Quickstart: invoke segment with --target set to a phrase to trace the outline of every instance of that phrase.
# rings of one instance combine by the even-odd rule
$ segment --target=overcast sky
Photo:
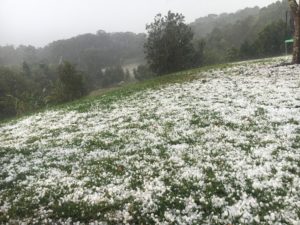
[[[0,0],[0,45],[5,45],[10,44],[17,45],[21,44],[39,46],[43,46],[54,40],[69,38],[84,33],[94,33],[98,30],[102,29],[108,32],[127,31],[138,32],[145,32],[145,24],[151,22],[157,13],[165,13],[169,10],[182,13],[186,18],[186,22],[191,22],[198,18],[206,15],[212,13],[218,14],[224,12],[233,12],[246,7],[261,6],[259,7],[267,6],[277,0],[178,0]]]

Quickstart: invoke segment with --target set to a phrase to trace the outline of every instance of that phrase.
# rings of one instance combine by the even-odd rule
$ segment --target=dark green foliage
[[[257,49],[258,53],[259,54],[263,56],[272,56],[282,54],[284,51],[285,46],[284,41],[288,35],[287,32],[286,28],[286,24],[281,20],[277,22],[274,22],[264,28],[259,34],[254,44],[255,45],[255,49]]]
[[[121,66],[116,66],[114,67],[110,67],[106,69],[103,75],[102,84],[103,87],[108,87],[113,85],[118,84],[123,81],[125,80],[126,72],[125,73]]]
[[[241,59],[253,58],[256,54],[255,48],[253,48],[252,44],[249,44],[249,43],[246,39],[245,43],[244,41],[240,47],[240,52],[239,54]]]
[[[205,51],[206,43],[204,39],[200,39],[198,40],[194,40],[193,48],[194,48],[193,52],[192,61],[192,66],[194,67],[198,67],[204,64],[205,60]]]
[[[0,67],[0,120],[10,117],[21,115],[44,107],[50,103],[58,103],[73,100],[79,98],[85,94],[83,75],[77,71],[73,65],[67,62],[59,66],[52,66],[42,63],[29,65],[25,62],[19,67]]]
[[[56,86],[52,95],[49,99],[54,102],[64,102],[73,100],[82,97],[85,93],[85,91],[83,79],[83,75],[79,72],[76,70],[75,66],[70,63],[65,61],[63,64],[59,65],[58,70],[58,79],[56,83]]]
[[[286,23],[281,20],[279,20],[268,25],[259,33],[257,38],[250,44],[247,40],[241,45],[240,50],[240,58],[243,59],[259,57],[271,56],[282,55],[285,51],[285,46],[284,41],[290,34],[290,32],[286,26]]]
[[[193,35],[191,28],[184,23],[184,18],[183,14],[173,13],[169,11],[167,15],[163,17],[160,13],[155,17],[154,22],[146,26],[148,33],[148,37],[147,41],[145,45],[145,51],[147,60],[149,65],[153,72],[157,73],[159,75],[182,70],[191,67],[191,61],[194,54],[193,47],[192,43]]]
[[[22,73],[5,68],[0,68],[0,119],[21,114],[31,109],[32,108],[28,102],[31,98],[34,85],[25,77],[24,77]]]
[[[29,65],[24,61],[22,65],[23,72],[25,76],[30,77],[31,75],[31,71]]]
[[[290,11],[287,0],[282,0],[260,9],[258,7],[252,8],[247,8],[230,14],[212,15],[198,19],[190,25],[195,34],[195,39],[205,38],[206,46],[204,52],[205,64],[220,63],[228,61],[233,61],[241,59],[255,58],[267,56],[272,56],[284,54],[284,40],[292,37],[292,30],[290,22],[290,13],[286,19],[286,12]]]
[[[93,90],[98,89],[102,86],[102,82],[104,75],[103,70],[99,68],[96,72],[85,74],[86,78],[85,76],[86,86],[88,90]]]
[[[150,69],[147,65],[139,65],[133,72],[136,79],[140,81],[144,80],[149,79],[155,76],[155,75]]]
[[[0,120],[5,118],[12,117],[36,110],[49,105],[75,100],[85,95],[87,91],[86,84],[88,85],[89,90],[101,87],[108,87],[119,84],[129,78],[130,75],[128,70],[123,70],[121,66],[111,67],[104,70],[100,70],[96,73],[88,76],[77,70],[74,65],[68,62],[65,62],[59,66],[51,65],[42,62],[38,64],[30,64],[24,63],[18,67],[0,67]],[[26,75],[26,71],[30,71],[30,76]]]
[[[196,37],[200,37],[203,38],[210,33],[216,28],[221,28],[229,24],[234,24],[238,21],[244,20],[248,18],[250,16],[254,16],[258,15],[260,10],[257,6],[253,8],[246,8],[235,13],[225,13],[218,15],[214,14],[210,14],[207,16],[196,19],[195,22],[191,23],[191,26],[194,32]]]
[[[239,59],[239,49],[235,47],[233,47],[228,49],[227,48],[226,57],[229,61],[235,61]]]
[[[41,50],[42,56],[52,63],[58,63],[61,56],[65,60],[77,65],[78,69],[84,71],[89,75],[95,76],[98,72],[104,68],[119,65],[125,62],[122,60],[137,59],[144,59],[143,51],[143,47],[146,38],[144,34],[136,34],[129,32],[107,33],[103,31],[98,31],[97,34],[88,34],[80,35],[70,39],[56,41],[50,44]]]
[[[77,36],[69,39],[56,41],[49,44],[43,48],[36,48],[32,46],[20,46],[15,48],[14,46],[4,46],[0,47],[0,65],[21,65],[24,61],[29,64],[36,64],[40,62],[40,60],[46,60],[48,64],[57,64],[61,58],[72,63],[77,65],[80,70],[96,73],[101,68],[122,64],[124,59],[144,59],[143,48],[146,38],[146,34],[138,34],[127,32],[107,33],[103,31],[98,31],[97,34],[86,34]]]

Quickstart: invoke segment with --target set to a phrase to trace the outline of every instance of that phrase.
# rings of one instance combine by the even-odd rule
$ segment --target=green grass
[[[164,91],[163,87],[173,83],[193,82],[197,78],[200,86],[211,85],[212,79],[205,85],[206,79],[200,72],[227,67],[232,65],[219,65],[172,74],[102,92],[97,96],[89,96],[73,102],[50,108],[68,112],[74,110],[80,113],[62,113],[67,119],[75,115],[75,120],[60,128],[60,119],[50,128],[45,127],[43,122],[37,130],[45,129],[41,136],[30,132],[27,138],[19,137],[27,146],[20,149],[9,147],[0,149],[3,165],[11,163],[13,172],[18,176],[10,176],[8,171],[1,174],[0,190],[3,190],[0,205],[7,202],[11,205],[6,212],[0,213],[0,224],[8,223],[14,220],[24,221],[30,217],[30,224],[45,224],[41,217],[40,209],[45,209],[48,213],[45,217],[52,220],[49,224],[67,222],[69,217],[74,222],[79,221],[84,224],[95,221],[105,221],[109,224],[122,224],[122,218],[117,221],[117,216],[123,209],[131,215],[130,224],[157,224],[156,218],[168,224],[179,224],[166,215],[171,212],[179,218],[191,217],[185,209],[186,205],[191,207],[189,212],[199,217],[186,224],[221,224],[221,218],[228,224],[241,224],[242,219],[239,215],[226,218],[226,207],[231,206],[244,199],[243,193],[256,200],[262,205],[245,210],[250,214],[259,216],[260,221],[250,224],[273,224],[264,218],[271,212],[279,213],[289,211],[288,198],[296,202],[296,194],[288,191],[295,185],[299,171],[299,161],[294,150],[299,148],[299,129],[288,143],[277,143],[275,136],[271,139],[265,138],[268,134],[276,135],[277,127],[286,124],[297,127],[299,123],[297,118],[277,122],[269,121],[269,107],[259,104],[251,108],[251,113],[240,120],[227,120],[217,109],[199,105],[191,108],[189,94],[184,87],[177,103],[185,103],[174,113],[172,107],[168,112],[168,105],[161,111],[162,104],[152,106],[153,99],[141,105],[140,113],[136,114],[131,102],[136,98],[144,103],[143,91],[157,88],[159,93]],[[36,181],[43,180],[47,177],[55,177],[55,171],[59,171],[59,177],[67,178],[61,182],[49,179],[49,183],[36,182],[31,186],[25,183],[35,176]],[[199,87],[193,90],[198,95],[192,99],[200,102],[210,98]],[[124,110],[115,110],[115,117],[106,117],[104,108],[122,107],[128,104]],[[151,202],[134,194],[148,190],[151,194],[150,198],[154,206],[148,208]],[[110,188],[117,186],[122,193],[132,191],[133,195],[125,195],[123,199],[119,199],[119,193]],[[279,187],[268,185],[267,181],[276,179],[285,185]],[[251,169],[263,167],[267,175],[256,173],[249,173]],[[15,140],[9,129],[3,129],[6,136],[7,140]],[[164,96],[174,96],[182,85],[176,85],[173,93]],[[77,193],[78,199],[66,200],[65,197]],[[44,137],[50,138],[45,145],[38,147]],[[101,197],[95,203],[92,193],[98,193]],[[92,123],[81,133],[80,126]],[[239,160],[249,159],[237,167]],[[181,116],[181,111],[186,110],[188,116]],[[290,224],[290,221],[277,220],[283,224]],[[261,155],[257,155],[259,148],[264,148]],[[85,196],[90,196],[92,200],[84,200]],[[278,141],[284,141],[284,137],[278,137]],[[231,73],[225,70],[230,80]],[[257,181],[266,184],[257,186]],[[64,134],[72,134],[64,139]],[[268,162],[272,162],[269,172]],[[220,104],[218,98],[214,103]],[[104,123],[109,125],[102,129]],[[33,122],[31,126],[39,126]],[[264,158],[265,150],[268,158]],[[10,167],[4,166],[3,171]],[[54,120],[49,119],[49,125]],[[227,104],[226,98],[222,103]]]

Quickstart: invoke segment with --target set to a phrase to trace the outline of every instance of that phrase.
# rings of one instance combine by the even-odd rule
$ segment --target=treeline
[[[280,55],[285,53],[284,39],[292,38],[293,30],[293,24],[288,3],[287,0],[282,1],[279,1],[261,9],[257,7],[253,8],[247,8],[231,14],[211,15],[197,19],[194,23],[190,24],[195,35],[195,40],[202,39],[205,43],[205,47],[204,56],[205,64],[210,64],[226,62],[234,60],[239,60]]]
[[[95,34],[90,34],[80,35],[71,39],[56,41],[43,48],[36,48],[32,46],[6,46],[0,47],[0,119],[19,115],[50,105],[73,100],[79,98],[93,90],[113,86],[132,79],[128,70],[123,69],[121,65],[126,63],[126,61],[142,61],[144,57],[143,48],[146,38],[146,34],[136,34],[128,32],[124,33],[107,33],[103,31],[99,31]]]
[[[63,60],[71,62],[72,64],[76,64],[79,69],[95,75],[101,69],[113,66],[126,64],[127,61],[142,61],[144,58],[144,52],[143,48],[146,38],[146,34],[137,34],[129,32],[107,33],[101,30],[94,34],[85,34],[72,38],[53,42],[43,48],[36,48],[32,46],[20,46],[16,47],[10,46],[6,46],[0,47],[0,65],[19,65],[24,61],[30,64],[36,64],[40,63],[49,64],[57,64]]]
[[[15,67],[0,66],[0,120],[6,118],[12,117],[36,110],[46,106],[71,101],[77,99],[85,95],[92,90],[95,86],[100,87],[106,87],[118,84],[129,79],[129,72],[122,69],[122,66],[113,66],[99,71],[96,76],[87,76],[85,72],[78,70],[74,64],[64,61],[60,65],[36,64],[28,64],[27,62],[23,62],[21,67]]]
[[[283,55],[285,52],[285,45],[284,41],[292,37],[292,31],[290,27],[287,27],[285,21],[279,20],[268,25],[261,31],[258,33],[257,37],[253,40],[246,40],[241,43],[239,47],[225,47],[219,46],[219,49],[210,48],[205,54],[207,64],[211,64],[223,62],[237,61],[240,60],[260,58],[267,57]],[[291,52],[292,45],[287,45],[287,51]],[[207,44],[207,47],[211,47],[211,42]]]

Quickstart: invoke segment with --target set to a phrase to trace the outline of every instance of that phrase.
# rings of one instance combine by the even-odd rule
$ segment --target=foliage
[[[254,48],[253,48],[252,44],[250,44],[247,40],[245,41],[244,41],[240,47],[240,52],[239,54],[241,59],[253,58],[254,57],[256,53]]]
[[[34,91],[33,84],[25,77],[24,77],[22,73],[14,71],[10,69],[6,68],[0,68],[0,119],[5,118],[10,116],[14,116],[19,115],[27,111],[31,108],[28,103],[32,95],[33,89]]]
[[[154,74],[147,65],[139,65],[135,70],[134,68],[134,72],[133,72],[136,79],[140,81],[149,79],[155,76],[155,72]]]
[[[194,39],[205,39],[206,45],[204,52],[205,63],[219,63],[241,59],[278,55],[284,53],[284,40],[292,36],[292,24],[290,22],[290,17],[289,8],[287,0],[283,0],[269,5],[269,6],[259,9],[258,7],[252,8],[247,8],[230,14],[212,15],[200,18],[191,24],[192,30],[194,31],[195,35]]]
[[[180,14],[169,11],[167,16],[163,16],[159,14],[155,17],[154,22],[146,26],[148,33],[148,37],[147,41],[145,45],[145,51],[147,60],[150,67],[154,72],[160,75],[176,71],[182,70],[191,66],[191,60],[193,56],[193,47],[192,43],[193,35],[191,28],[184,23],[184,16]]]
[[[26,75],[24,76],[30,77],[31,75],[31,71],[29,66],[26,62],[25,60],[22,65],[23,73]]]
[[[279,55],[283,53],[285,48],[284,44],[284,40],[289,36],[289,30],[287,30],[286,24],[281,20],[274,22],[265,27],[260,33],[259,31],[258,37],[251,43],[250,44],[247,40],[241,45],[240,50],[240,58],[244,59],[246,58],[250,58],[270,56],[274,56]]]
[[[84,95],[85,91],[84,83],[82,74],[76,70],[75,66],[70,63],[66,61],[63,64],[59,65],[58,70],[58,78],[55,89],[54,96],[53,94],[52,99],[56,102],[64,102],[73,100],[81,97]]]
[[[105,69],[105,71],[103,75],[102,82],[102,87],[106,87],[113,86],[111,85],[117,84],[125,80],[126,74],[122,68],[121,66],[116,66],[114,67],[110,67]]]
[[[221,28],[229,24],[234,24],[238,22],[246,19],[250,16],[256,16],[258,15],[260,10],[257,6],[253,8],[246,8],[242,10],[240,10],[235,13],[223,13],[219,15],[214,14],[210,14],[204,17],[199,18],[190,24],[194,33],[195,33],[195,36],[200,38],[204,38],[209,34],[216,28]]]
[[[226,58],[230,61],[235,61],[239,59],[239,49],[234,47],[232,47],[228,49],[226,53]]]
[[[193,56],[192,58],[193,66],[195,66],[195,67],[203,65],[205,60],[205,51],[206,43],[204,39],[200,39],[198,40],[194,40],[194,45],[193,43],[194,49]]]
[[[66,62],[62,65],[58,67],[45,64],[35,64],[31,65],[25,62],[19,67],[0,67],[0,120],[6,118],[21,115],[44,107],[48,104],[53,103],[65,102],[79,98],[85,94],[85,92],[82,74],[78,72],[72,64]]]
[[[272,56],[282,54],[284,51],[284,41],[287,36],[286,25],[281,19],[280,21],[271,23],[271,24],[267,26],[260,32],[256,41],[255,42],[256,48],[259,52],[260,55],[265,56]]]
[[[0,65],[19,65],[25,62],[28,64],[38,64],[42,61],[47,64],[58,64],[61,58],[72,63],[77,65],[78,69],[87,72],[88,75],[95,76],[101,69],[121,64],[123,64],[125,60],[143,60],[144,58],[143,48],[146,38],[146,34],[138,34],[127,32],[107,33],[103,31],[99,31],[95,34],[87,34],[81,35],[68,39],[55,41],[42,48],[36,48],[32,46],[24,46],[22,45],[17,47],[11,46],[0,46]]]

